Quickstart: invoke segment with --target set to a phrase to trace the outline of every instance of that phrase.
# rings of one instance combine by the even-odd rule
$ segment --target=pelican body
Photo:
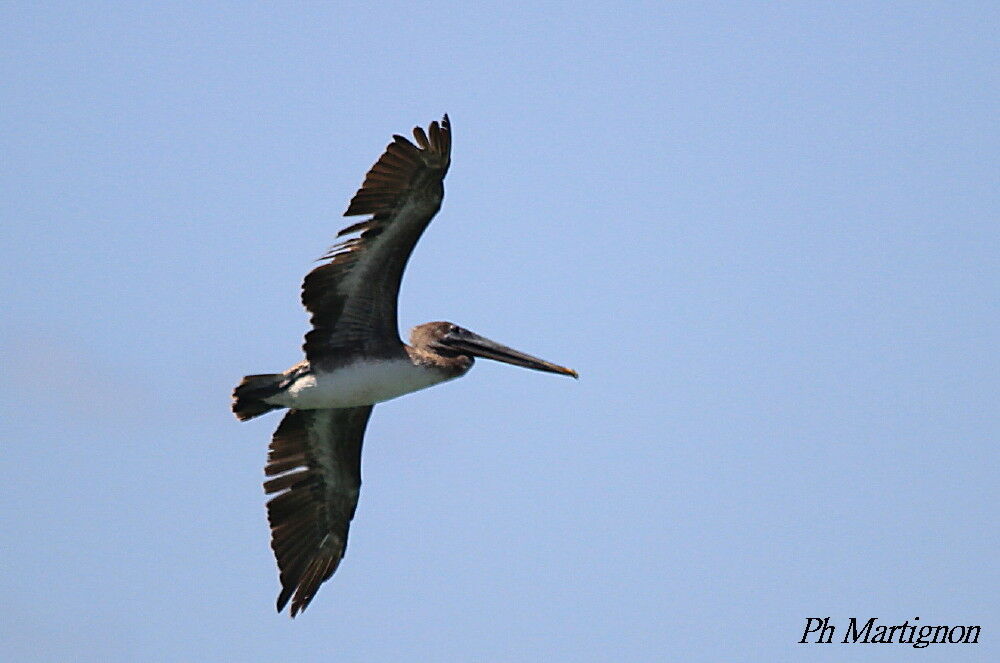
[[[444,192],[443,180],[450,165],[451,129],[447,114],[441,123],[432,122],[426,132],[418,126],[413,132],[416,145],[397,134],[369,172],[344,216],[363,215],[371,217],[341,230],[337,237],[358,234],[335,244],[303,282],[302,301],[312,318],[303,348],[306,359],[282,373],[247,375],[234,390],[232,410],[241,422],[276,409],[288,409],[271,440],[264,487],[267,494],[276,494],[266,505],[282,589],[276,602],[279,613],[291,599],[291,617],[307,607],[321,584],[333,574],[345,552],[349,525],[355,511],[361,482],[360,457],[364,431],[373,405],[464,375],[478,356],[536,370],[578,377],[576,372],[497,343],[449,322],[429,322],[413,328],[407,345],[398,336],[397,302],[402,273],[415,244],[440,207]]]

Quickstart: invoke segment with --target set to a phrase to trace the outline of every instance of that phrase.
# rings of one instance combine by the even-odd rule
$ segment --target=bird
[[[264,483],[271,540],[281,587],[276,604],[279,614],[291,600],[291,618],[308,608],[321,584],[333,575],[345,553],[349,527],[356,511],[361,483],[361,449],[366,426],[375,404],[465,375],[478,357],[576,378],[578,372],[507,347],[450,322],[435,321],[413,327],[407,344],[400,339],[397,318],[398,294],[404,269],[419,238],[440,208],[444,194],[443,181],[451,163],[452,129],[447,113],[441,121],[413,128],[414,142],[395,134],[350,202],[344,216],[367,217],[341,230],[335,243],[304,278],[300,299],[311,317],[303,346],[305,359],[282,373],[246,375],[232,391],[232,410],[239,421],[246,421],[274,410],[287,410],[270,441]]]

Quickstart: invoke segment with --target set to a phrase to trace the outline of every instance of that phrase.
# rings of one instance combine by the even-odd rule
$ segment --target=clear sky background
[[[998,11],[995,2],[801,3],[19,3],[0,5],[0,203],[2,508],[0,658],[13,661],[552,661],[999,661],[998,474]],[[262,467],[276,415],[240,425],[229,412],[230,389],[244,373],[278,371],[299,360],[307,319],[298,302],[299,283],[342,226],[347,201],[390,137],[449,112],[455,149],[444,208],[419,244],[403,283],[400,327],[443,318],[580,371],[579,382],[483,361],[466,378],[377,406],[365,441],[364,487],[345,562],[304,615],[293,621],[273,611],[278,584],[265,521]],[[797,645],[809,616],[983,626],[979,646]]]

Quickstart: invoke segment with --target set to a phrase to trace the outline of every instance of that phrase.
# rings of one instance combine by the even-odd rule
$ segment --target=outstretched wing
[[[417,145],[397,134],[367,175],[344,215],[368,215],[372,217],[341,230],[337,237],[360,233],[335,245],[324,257],[328,262],[312,270],[304,279],[301,301],[310,313],[313,329],[306,334],[303,350],[311,362],[347,348],[365,347],[370,354],[385,349],[378,344],[398,346],[397,305],[398,292],[405,265],[418,239],[440,207],[444,195],[443,180],[450,164],[451,132],[449,119],[446,114],[441,123],[432,122],[426,132],[418,126],[413,132]]]
[[[333,574],[345,552],[350,522],[355,513],[361,482],[360,459],[365,428],[373,405],[352,408],[288,411],[273,436],[264,473],[270,478],[263,484],[267,494],[279,493],[266,504],[272,535],[271,545],[278,564],[282,589],[277,600],[279,613],[292,598],[291,617],[306,608],[321,584]]]

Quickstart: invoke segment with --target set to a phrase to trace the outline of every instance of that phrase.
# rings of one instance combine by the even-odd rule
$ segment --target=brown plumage
[[[273,496],[267,504],[272,546],[279,569],[281,588],[276,604],[279,612],[291,601],[291,617],[306,609],[321,584],[334,573],[345,552],[350,524],[355,512],[361,481],[360,457],[365,428],[374,404],[463,375],[479,356],[528,368],[576,377],[575,371],[516,351],[448,322],[427,323],[414,329],[408,346],[398,336],[397,301],[402,274],[414,246],[440,206],[444,195],[443,180],[450,166],[451,130],[447,115],[440,123],[432,122],[426,132],[418,126],[413,132],[415,144],[397,134],[367,175],[344,216],[371,215],[339,232],[338,237],[359,233],[334,246],[304,280],[301,300],[311,315],[312,329],[307,333],[303,347],[307,359],[282,373],[249,375],[234,389],[232,410],[241,422],[279,408],[289,408],[272,438],[266,469],[265,492]]]
[[[289,410],[273,436],[264,473],[271,478],[264,483],[266,494],[278,494],[268,502],[267,509],[272,535],[271,546],[278,564],[282,589],[276,602],[279,612],[292,599],[290,613],[293,617],[307,607],[321,583],[332,576],[345,552],[350,522],[355,513],[361,482],[360,460],[363,437],[372,406],[353,408],[310,410]]]
[[[444,195],[443,180],[450,165],[451,135],[449,118],[446,114],[441,123],[432,122],[427,133],[417,126],[413,133],[420,148],[398,134],[367,174],[361,187],[351,200],[345,216],[373,215],[368,219],[339,231],[338,237],[360,232],[360,236],[342,240],[323,257],[330,261],[314,269],[304,279],[301,302],[311,314],[312,330],[306,334],[303,349],[310,363],[328,361],[345,351],[362,347],[370,353],[399,353],[397,298],[403,271],[417,241],[440,207]]]
[[[401,276],[414,245],[440,207],[444,195],[443,180],[450,164],[451,138],[447,114],[440,123],[432,122],[427,133],[418,126],[413,133],[419,147],[397,134],[368,173],[344,215],[372,215],[338,232],[338,237],[360,233],[337,244],[323,257],[329,261],[313,269],[303,280],[302,302],[311,315],[312,330],[307,333],[303,347],[307,360],[283,374],[247,376],[234,393],[233,411],[242,421],[276,408],[262,400],[285,388],[296,376],[317,366],[335,366],[360,351],[367,356],[406,356],[398,336],[397,301]],[[360,454],[365,427],[373,406],[315,410],[289,410],[273,436],[265,472],[270,478],[264,485],[267,494],[279,493],[267,503],[273,549],[279,569],[282,588],[276,603],[280,612],[291,598],[291,617],[306,609],[321,583],[332,576],[345,552],[350,521],[354,516],[360,485]]]

